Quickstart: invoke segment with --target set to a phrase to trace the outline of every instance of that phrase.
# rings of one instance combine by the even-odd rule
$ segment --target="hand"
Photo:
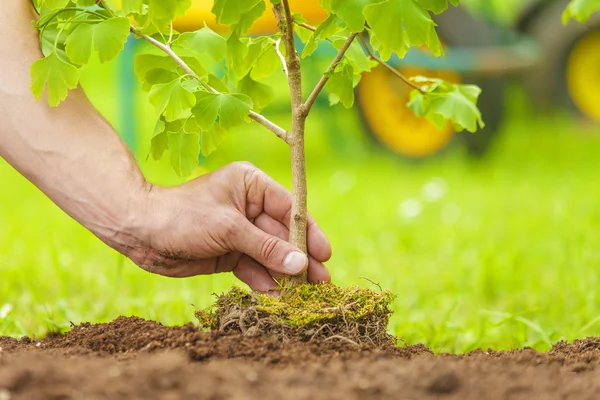
[[[142,245],[134,246],[127,255],[139,266],[151,272],[172,277],[185,277],[204,274],[231,272],[254,290],[265,292],[277,290],[278,286],[273,277],[300,274],[308,268],[308,280],[313,283],[330,281],[330,275],[324,264],[331,256],[331,247],[325,235],[309,214],[308,221],[308,257],[288,242],[292,196],[286,189],[255,167],[248,163],[235,163],[178,187],[170,188],[152,187],[148,192],[148,201],[136,236]]]

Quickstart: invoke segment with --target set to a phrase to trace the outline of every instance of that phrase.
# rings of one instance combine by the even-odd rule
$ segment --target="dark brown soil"
[[[121,318],[107,324],[75,326],[67,335],[50,337],[43,340],[0,338],[0,400],[31,399],[309,399],[437,399],[600,399],[600,339],[587,339],[571,343],[559,342],[547,354],[528,349],[508,352],[476,351],[462,356],[434,355],[423,346],[370,348],[357,346],[340,338],[313,342],[290,341],[284,343],[273,337],[247,337],[231,334],[205,333],[191,325],[180,327],[167,327],[137,318]]]

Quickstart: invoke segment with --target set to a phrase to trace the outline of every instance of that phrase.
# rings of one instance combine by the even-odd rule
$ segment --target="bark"
[[[293,187],[293,201],[290,225],[290,243],[303,251],[307,254],[307,187],[304,139],[306,114],[303,102],[301,65],[299,56],[296,50],[294,42],[294,30],[293,19],[287,0],[283,0],[281,4],[272,6],[280,29],[283,34],[283,40],[286,51],[286,62],[290,92],[292,117],[292,130],[288,135],[288,142],[290,146],[292,165]],[[289,279],[284,283],[291,286],[307,282],[307,276],[306,273]]]

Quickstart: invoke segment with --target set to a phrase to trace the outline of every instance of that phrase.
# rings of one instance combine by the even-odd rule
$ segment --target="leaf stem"
[[[313,91],[309,96],[304,106],[306,113],[308,113],[311,109],[320,93],[323,89],[329,79],[329,74],[334,70],[337,65],[342,59],[354,40],[359,35],[356,33],[352,33],[340,49],[338,53],[331,63]]]
[[[371,58],[378,63],[386,68],[405,83],[412,88],[418,90],[420,93],[425,94],[428,92],[422,88],[414,83],[408,78],[401,73],[396,69],[390,65],[379,58],[373,51],[365,39],[361,36],[359,36],[360,41],[361,41],[363,46],[368,53]]]
[[[172,59],[188,74],[202,82],[202,81],[195,71],[192,70],[169,46],[141,32],[132,26],[130,29],[132,33],[144,40],[145,40],[165,53]],[[249,118],[259,123],[272,132],[277,136],[286,142],[288,142],[288,135],[287,131],[277,125],[262,115],[250,110]],[[218,91],[207,84],[203,83],[210,91],[216,94],[220,94]]]
[[[294,21],[295,24],[299,26],[304,28],[313,32],[315,32],[317,28],[306,23],[301,23]]]

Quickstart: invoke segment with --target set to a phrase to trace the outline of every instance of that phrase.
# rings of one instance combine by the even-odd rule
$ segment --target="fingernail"
[[[295,251],[288,254],[285,259],[283,267],[286,272],[291,275],[296,275],[300,273],[307,267],[308,261],[307,257],[304,253]]]

